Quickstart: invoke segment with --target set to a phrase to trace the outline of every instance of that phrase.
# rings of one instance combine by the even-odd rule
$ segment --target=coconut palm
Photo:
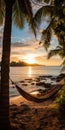
[[[62,0],[43,0],[49,4],[45,6],[44,5],[37,11],[34,18],[37,25],[38,26],[39,26],[42,20],[42,17],[44,17],[48,16],[48,27],[47,25],[46,29],[43,29],[41,39],[40,44],[44,44],[43,45],[47,51],[48,46],[49,48],[51,38],[53,33],[54,32],[57,37],[59,42],[62,41],[62,43],[63,43],[65,39],[64,35],[65,37],[65,30],[64,32],[65,28],[65,0],[60,1]]]
[[[10,128],[9,112],[9,72],[10,56],[11,40],[11,33],[12,21],[12,17],[14,22],[19,28],[21,28],[22,29],[24,25],[26,19],[27,21],[34,32],[35,33],[33,18],[32,10],[30,1],[28,0],[0,0],[0,23],[2,23],[5,18],[4,30],[3,39],[2,59],[1,68],[1,81],[0,96],[0,127],[3,127],[1,128],[0,129],[10,129],[9,126]]]
[[[49,0],[51,1],[47,0],[43,0],[47,3],[49,2],[49,4],[45,6],[42,6],[36,13],[34,18],[37,25],[38,26],[39,26],[42,20],[42,17],[44,17],[48,16],[48,24],[46,28],[47,29],[43,29],[41,39],[39,43],[40,45],[41,43],[46,50],[49,48],[52,35],[53,35],[54,32],[57,37],[59,44],[56,48],[56,49],[50,51],[48,55],[48,58],[52,57],[54,55],[59,54],[63,59],[63,63],[62,63],[64,67],[62,69],[63,71],[65,67],[64,64],[65,66],[65,0]]]

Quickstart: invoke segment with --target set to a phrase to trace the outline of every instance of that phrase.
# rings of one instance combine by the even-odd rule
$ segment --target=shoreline
[[[56,76],[46,75],[45,76],[43,75],[40,76],[39,76],[32,78],[34,77],[30,78],[29,77],[24,79],[23,79],[18,82],[18,85],[21,87],[26,91],[30,93],[33,93],[34,95],[35,92],[39,94],[40,97],[40,94],[44,92],[48,89],[54,84],[56,84],[56,80],[55,82]],[[16,89],[14,84],[10,84],[10,97],[19,96],[19,94],[17,90],[18,89]]]
[[[58,76],[46,75],[45,76],[43,75],[32,78],[26,78],[22,80],[21,80],[18,82],[17,83],[18,86],[24,90],[29,93],[36,94],[37,96],[41,96],[42,95],[47,91],[53,87],[55,85],[61,83],[59,84],[63,84],[64,81],[62,81],[64,75],[65,78],[65,74],[61,74],[57,77]],[[14,84],[10,84],[10,98],[20,96],[19,92],[17,90]]]
[[[41,103],[39,103],[31,102],[27,100],[21,96],[18,96],[10,98],[10,118],[11,126],[16,130],[65,130],[65,120],[64,115],[61,114],[56,103],[55,104],[54,99],[50,98],[52,99],[48,99],[48,100]],[[62,84],[63,84],[64,81],[63,80],[59,83]]]

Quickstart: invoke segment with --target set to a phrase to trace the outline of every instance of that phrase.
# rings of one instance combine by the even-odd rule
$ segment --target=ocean
[[[40,89],[43,89],[44,91],[45,88],[41,86],[37,86],[36,83],[39,77],[47,76],[52,75],[50,76],[57,77],[61,72],[61,67],[59,66],[60,67],[56,66],[32,66],[34,67],[28,66],[30,67],[10,67],[10,79],[14,80],[13,81],[18,83],[20,87],[22,87],[25,91],[30,92]],[[10,81],[10,92],[9,90],[10,94],[10,97],[14,97],[20,95],[16,89],[16,88]],[[52,79],[46,77],[44,80],[44,78],[40,81],[43,82],[55,84],[56,83],[55,79],[53,78],[55,80],[50,80]]]
[[[61,67],[59,66],[60,67],[56,66],[36,66],[32,67],[31,66],[27,67],[10,67],[10,78],[15,82],[19,83],[20,88],[21,87],[26,91],[30,93],[31,92],[39,89],[43,89],[44,91],[45,88],[41,86],[37,86],[36,84],[37,78],[41,76],[45,76],[52,75],[54,77],[58,76],[61,72]],[[20,95],[14,86],[10,83],[10,97],[12,97]],[[56,82],[54,79],[53,82],[50,78],[46,78],[42,80],[42,82],[51,83],[55,84]]]
[[[10,70],[10,78],[11,76],[12,80],[17,81],[19,81],[26,78],[30,78],[37,77],[43,75],[49,75],[58,76],[60,73],[61,67],[59,66],[60,67],[56,66],[35,66],[33,67],[11,67]]]

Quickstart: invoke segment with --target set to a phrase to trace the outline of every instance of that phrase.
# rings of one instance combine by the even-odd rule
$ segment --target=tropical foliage
[[[24,25],[26,19],[29,24],[32,30],[35,32],[34,24],[33,19],[33,15],[32,11],[31,2],[28,0],[23,0],[25,1],[21,0],[11,0],[13,1],[10,2],[13,3],[11,2],[14,1],[14,4],[12,8],[13,8],[12,11],[13,20],[14,24],[17,24],[15,25],[21,29],[25,26]],[[5,19],[6,3],[7,0],[0,0],[0,25],[2,25],[3,21],[3,19]]]
[[[58,55],[57,54],[61,56],[62,59],[63,57],[63,61],[62,66],[63,64],[62,72],[65,68],[65,0],[44,0],[44,2],[45,2],[49,5],[43,6],[36,12],[38,13],[36,13],[34,18],[38,28],[38,26],[39,26],[42,20],[42,17],[47,17],[48,19],[48,24],[46,28],[45,29],[43,28],[41,39],[39,43],[40,45],[41,43],[46,50],[49,48],[49,47],[51,43],[51,38],[53,34],[53,32],[56,36],[58,40],[58,47],[57,45],[56,49],[52,50],[51,49],[48,55],[48,58],[50,58],[54,55]]]
[[[58,105],[60,112],[64,114],[65,112],[65,84],[64,86],[58,93],[56,99],[56,103],[58,103]]]
[[[42,21],[42,17],[43,17],[47,16],[48,18],[48,25],[46,29],[43,28],[41,39],[40,44],[44,44],[43,45],[47,51],[48,46],[49,47],[51,39],[51,37],[53,33],[54,32],[58,39],[59,43],[64,45],[65,46],[64,44],[65,40],[65,30],[64,32],[65,28],[65,0],[43,0],[49,4],[45,6],[43,6],[39,9],[35,15],[35,17],[34,18],[37,25],[38,26],[39,26],[41,21]]]

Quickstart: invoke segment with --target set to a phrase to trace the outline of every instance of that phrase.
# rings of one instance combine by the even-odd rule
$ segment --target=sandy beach
[[[61,115],[61,114],[58,109],[58,108],[54,102],[55,101],[49,100],[39,104],[32,102],[30,102],[25,99],[21,96],[18,97],[14,98],[11,98],[10,101],[10,119],[12,127],[16,130],[65,130],[65,121],[63,115]]]
[[[11,124],[14,130],[65,130],[65,119],[64,115],[61,114],[56,103],[55,103],[54,99],[50,98],[52,99],[48,99],[48,100],[41,103],[39,103],[31,102],[27,100],[21,96],[16,96],[18,97],[14,97],[10,98],[10,118]],[[63,83],[64,85],[64,80],[62,78],[61,82],[58,83],[62,85]],[[40,80],[39,83],[41,83]]]

